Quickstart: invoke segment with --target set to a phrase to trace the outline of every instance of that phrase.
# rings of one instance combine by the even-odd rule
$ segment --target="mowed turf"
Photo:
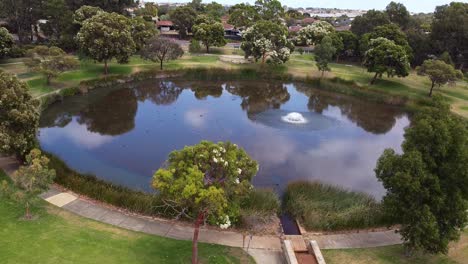
[[[82,264],[109,263],[189,263],[191,258],[191,242],[169,239],[125,230],[79,217],[66,211],[42,202],[39,209],[34,209],[34,214],[40,218],[33,221],[22,220],[23,208],[15,202],[3,197],[0,200],[0,264],[15,264],[20,263],[25,264],[78,263]],[[216,245],[200,244],[199,249],[201,263],[253,263],[253,260],[242,249],[225,247]],[[5,176],[0,175],[0,183]]]

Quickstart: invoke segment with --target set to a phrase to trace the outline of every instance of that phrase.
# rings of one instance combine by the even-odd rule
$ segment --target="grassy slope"
[[[414,256],[409,258],[404,256],[404,254],[402,246],[394,246],[364,249],[332,250],[322,250],[325,259],[328,264],[339,264],[341,263],[354,264],[430,264],[467,263],[468,255],[468,230],[465,230],[461,237],[460,241],[453,243],[448,255],[438,255],[434,256],[428,255],[422,255]]]
[[[0,203],[0,263],[62,263],[186,263],[190,262],[191,254],[191,242],[174,240],[125,230],[79,217],[42,201],[40,209],[36,209],[34,213],[40,216],[36,221],[24,221],[19,219],[23,213],[23,208],[14,202],[1,198]],[[252,259],[240,249],[206,244],[201,244],[199,252],[203,263],[253,263]],[[4,176],[0,175],[0,181]]]
[[[65,73],[60,76],[50,86],[46,85],[44,79],[39,75],[33,73],[29,73],[19,59],[0,64],[0,69],[16,74],[30,85],[32,94],[36,96],[49,92],[55,89],[77,85],[82,80],[97,78],[102,76],[103,68],[103,64],[95,64],[91,61],[83,62],[80,70]],[[430,84],[427,77],[418,76],[414,71],[407,78],[389,78],[385,77],[369,88],[383,91],[394,94],[405,95],[411,98],[415,99],[427,97]],[[218,54],[229,54],[239,53],[239,51],[226,48],[217,48],[212,51],[217,54],[203,55],[185,55],[182,59],[166,63],[166,69],[170,69],[174,70],[192,67],[216,67],[230,69],[234,69],[250,67],[257,67],[257,65],[236,65],[222,62],[218,60]],[[302,55],[294,54],[289,61],[284,65],[276,67],[278,71],[285,71],[294,75],[303,77],[307,76],[318,77],[319,73],[316,68],[313,59],[313,55],[306,54]],[[468,81],[459,81],[455,87],[450,87],[446,86],[436,90],[435,92],[440,92],[449,97],[452,101],[453,111],[463,116],[468,118]],[[357,65],[352,65],[333,63],[331,65],[332,73],[326,73],[326,77],[339,77],[348,80],[355,80],[359,85],[367,87],[372,77],[365,69]],[[145,69],[158,68],[158,64],[147,62],[135,56],[131,58],[129,64],[120,65],[115,63],[110,63],[110,74],[127,74]]]

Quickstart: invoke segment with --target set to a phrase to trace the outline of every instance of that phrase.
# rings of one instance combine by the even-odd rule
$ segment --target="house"
[[[161,21],[157,21],[156,24],[157,29],[161,31],[162,32],[168,32],[174,30],[174,25],[172,21],[167,20],[163,20]]]

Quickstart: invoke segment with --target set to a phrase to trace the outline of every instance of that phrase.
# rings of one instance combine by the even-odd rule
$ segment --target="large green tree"
[[[361,39],[360,44],[361,51],[363,54],[367,51],[369,47],[369,43],[372,39],[376,39],[380,37],[385,38],[392,41],[397,45],[402,46],[405,50],[410,60],[411,60],[413,52],[408,42],[406,34],[395,24],[391,23],[392,24],[387,24],[380,26],[375,27],[373,31],[369,33],[364,34]]]
[[[368,72],[373,72],[375,73],[374,77],[371,82],[371,84],[374,84],[378,77],[383,77],[381,76],[385,73],[390,77],[396,76],[400,77],[404,77],[409,74],[410,68],[408,57],[405,50],[402,46],[397,45],[392,41],[382,37],[380,38],[370,40],[369,48],[366,52],[364,58],[364,65],[368,70]]]
[[[139,51],[147,41],[158,34],[158,32],[153,22],[146,21],[146,20],[141,17],[135,17],[130,20],[131,29],[131,33],[134,43],[135,41],[136,50]]]
[[[197,19],[197,14],[195,10],[189,6],[184,6],[182,7],[178,7],[170,12],[170,17],[177,29],[178,29],[179,35],[182,38],[186,38],[189,32],[192,28],[195,23],[196,17]]]
[[[356,17],[352,22],[351,27],[351,31],[355,34],[359,36],[362,36],[363,34],[371,32],[375,27],[384,25],[390,23],[390,21],[387,14],[383,12],[374,10],[369,10],[367,13],[361,16]]]
[[[263,20],[269,20],[278,21],[281,19],[280,18],[284,17],[284,9],[280,1],[276,0],[256,0],[255,2],[255,6],[258,12]]]
[[[198,237],[200,225],[206,220],[223,228],[228,228],[239,216],[241,200],[249,194],[252,188],[251,181],[259,169],[256,162],[250,158],[244,150],[239,148],[235,144],[221,142],[217,144],[203,140],[200,144],[186,147],[182,150],[174,151],[169,155],[167,168],[160,168],[153,177],[152,186],[161,196],[162,200],[170,209],[174,209],[178,217],[185,216],[195,220],[195,226],[193,239],[192,264],[198,263]]]
[[[433,89],[436,85],[441,86],[446,84],[455,82],[457,79],[461,79],[464,75],[459,71],[458,71],[451,65],[441,60],[436,60],[430,59],[432,60],[427,60],[419,67],[417,69],[418,74],[428,76],[431,81],[431,86],[429,96],[432,96]]]
[[[205,13],[206,14],[216,20],[219,20],[226,12],[223,5],[220,4],[216,2],[212,2],[210,3],[205,5],[204,11]]]
[[[237,4],[233,6],[229,9],[229,18],[228,22],[238,28],[247,27],[251,26],[252,25],[261,18],[258,12],[255,7],[248,4],[240,3],[242,4]]]
[[[37,46],[27,52],[28,58],[25,63],[29,68],[36,72],[43,74],[46,78],[47,84],[50,84],[51,79],[57,77],[63,72],[68,71],[79,68],[80,65],[78,60],[74,56],[70,56],[66,54],[63,50],[57,47]]]
[[[214,46],[221,47],[226,45],[226,41],[223,34],[225,34],[223,25],[219,22],[215,21],[212,19],[208,19],[208,21],[203,21],[199,24],[195,24],[192,28],[192,31],[195,39],[202,42],[206,49],[206,52],[209,53],[209,47]]]
[[[340,53],[339,56],[344,57],[351,57],[355,56],[358,52],[359,42],[358,38],[355,34],[350,31],[338,31],[337,33],[338,35],[341,39],[343,43],[343,48]]]
[[[96,15],[100,14],[104,12],[105,11],[98,7],[92,6],[82,5],[79,9],[75,10],[73,17],[74,24],[75,23],[79,25],[82,25],[84,21]]]
[[[5,56],[9,55],[11,48],[13,47],[14,41],[12,36],[6,28],[2,27],[0,27],[0,59],[4,58]]]
[[[35,146],[39,119],[39,102],[32,98],[25,83],[21,82],[14,76],[0,71],[0,153],[8,155],[15,155],[19,158],[24,158],[29,152]]]
[[[98,7],[102,9],[107,12],[116,12],[121,14],[125,14],[127,13],[125,9],[129,7],[133,7],[134,6],[136,1],[132,0],[66,0],[67,3],[71,11],[72,10],[76,10],[82,6],[85,5]]]
[[[154,37],[147,42],[143,47],[141,54],[142,58],[156,62],[160,62],[160,69],[163,70],[163,63],[170,60],[174,60],[182,56],[184,52],[180,45],[173,41],[169,39],[158,37]]]
[[[245,54],[246,58],[252,56],[257,62],[260,58],[263,64],[268,57],[275,63],[285,63],[289,58],[290,54],[294,49],[293,42],[287,39],[288,33],[286,26],[271,21],[267,21],[261,20],[243,32],[243,40],[241,47]]]
[[[316,63],[316,65],[319,71],[321,71],[322,77],[323,77],[325,71],[329,71],[331,70],[328,64],[332,59],[335,54],[336,50],[336,49],[333,45],[332,39],[328,36],[325,36],[320,43],[320,44],[316,46],[314,51]]]
[[[377,178],[381,181],[388,192],[383,199],[383,204],[388,217],[395,222],[401,224],[400,232],[405,242],[405,246],[409,253],[419,249],[432,253],[448,253],[448,243],[456,239],[467,224],[468,196],[468,131],[466,122],[462,122],[450,112],[448,104],[442,103],[442,97],[436,96],[433,101],[434,107],[416,115],[411,125],[406,131],[403,146],[403,154],[398,154],[392,150],[386,150],[380,158],[375,169]]]
[[[77,39],[83,52],[91,58],[99,62],[104,62],[104,73],[108,74],[108,62],[115,58],[120,63],[126,63],[135,51],[135,43],[132,37],[131,26],[129,19],[116,13],[109,13],[103,12],[92,17],[84,21],[82,27],[77,35]]]
[[[387,6],[385,11],[388,16],[389,20],[393,23],[398,24],[401,28],[406,29],[410,21],[410,14],[406,7],[401,3],[397,3],[392,1]]]
[[[435,11],[432,26],[431,38],[436,46],[437,46],[440,52],[449,51],[451,57],[455,59],[455,62],[458,68],[463,70],[468,64],[468,26],[468,3],[453,2],[448,5],[438,6]]]

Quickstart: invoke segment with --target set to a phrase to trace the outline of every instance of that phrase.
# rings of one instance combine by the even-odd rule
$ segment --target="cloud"
[[[199,129],[204,127],[206,124],[207,117],[208,111],[207,109],[199,108],[194,108],[196,109],[191,109],[184,113],[184,120],[190,125],[194,127]]]

